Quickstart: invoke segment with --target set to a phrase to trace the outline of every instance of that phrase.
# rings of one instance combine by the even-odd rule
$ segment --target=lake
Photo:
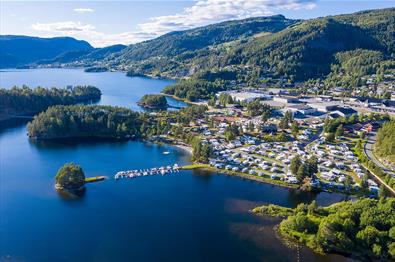
[[[32,88],[39,86],[48,88],[53,87],[63,88],[72,85],[92,85],[98,87],[102,92],[102,96],[99,104],[106,105],[112,105],[128,107],[134,110],[141,110],[137,103],[142,96],[148,93],[154,94],[159,93],[164,87],[176,83],[172,80],[154,79],[143,77],[126,77],[124,72],[85,73],[82,69],[11,69],[9,70],[0,70],[0,88],[10,88],[14,86],[19,86],[26,85]],[[185,103],[176,100],[172,98],[167,98],[169,105],[177,107],[185,106]]]
[[[27,139],[25,119],[2,124],[0,138],[0,261],[199,261],[297,261],[297,250],[287,247],[275,234],[273,229],[278,219],[254,216],[248,211],[259,204],[272,203],[292,207],[303,202],[308,203],[315,199],[319,204],[326,205],[344,199],[343,195],[324,193],[316,194],[306,193],[234,177],[200,171],[185,171],[164,176],[160,175],[115,181],[112,177],[119,170],[155,167],[176,163],[180,165],[189,163],[189,153],[174,147],[157,145],[136,141],[121,142],[89,141],[56,141],[35,142]],[[88,73],[75,69],[10,70],[0,73],[0,86],[5,87],[24,84],[31,86],[60,86],[80,84],[90,84],[102,89],[103,95],[100,104],[120,105],[140,110],[135,103],[143,94],[159,92],[169,81],[144,78],[128,78],[122,73]],[[87,176],[105,175],[111,178],[102,182],[88,184],[85,194],[79,199],[68,199],[61,196],[54,190],[54,177],[59,167],[68,161],[81,164]],[[305,248],[300,248],[300,261],[352,261],[351,259],[335,255],[325,256],[318,255]]]

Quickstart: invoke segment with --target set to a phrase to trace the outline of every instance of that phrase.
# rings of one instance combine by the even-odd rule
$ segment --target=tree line
[[[352,254],[369,260],[376,259],[383,261],[391,261],[395,260],[395,198],[382,198],[379,200],[365,198],[354,201],[345,201],[334,204],[328,207],[318,207],[314,201],[310,204],[300,204],[294,209],[285,208],[275,205],[271,205],[255,208],[253,212],[264,214],[285,217],[279,227],[281,233],[298,241],[319,252],[332,253]]]
[[[93,86],[77,86],[70,88],[48,88],[38,87],[33,89],[26,86],[21,87],[14,87],[10,89],[0,89],[0,111],[4,114],[16,115],[25,114],[34,114],[45,110],[49,107],[55,105],[68,105],[91,101],[98,101],[101,96],[101,90]]]

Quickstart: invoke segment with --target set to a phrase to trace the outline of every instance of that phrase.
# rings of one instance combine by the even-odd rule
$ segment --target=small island
[[[310,204],[300,204],[294,209],[270,204],[253,209],[253,213],[284,218],[278,228],[279,231],[283,237],[303,243],[318,253],[337,253],[354,256],[369,260],[394,261],[395,257],[395,198],[382,198],[378,200],[365,198],[354,201],[345,201],[337,203],[327,207],[318,207],[314,201]]]
[[[152,109],[166,109],[168,106],[167,100],[165,96],[164,95],[156,94],[147,94],[142,97],[138,103],[138,105],[139,105],[145,108]]]
[[[66,163],[59,169],[55,178],[55,189],[62,193],[66,193],[79,196],[85,189],[85,184],[97,182],[105,180],[106,178],[105,176],[85,177],[85,174],[80,165],[77,165],[73,163]]]
[[[87,67],[89,68],[85,68],[84,71],[85,72],[90,73],[94,73],[107,72],[108,70],[108,68],[104,67]]]
[[[72,193],[77,193],[83,190],[84,190],[85,182],[85,175],[81,167],[82,166],[77,165],[73,163],[66,163],[59,169],[57,173],[55,179],[55,183],[56,181],[55,187],[57,190],[66,191]]]

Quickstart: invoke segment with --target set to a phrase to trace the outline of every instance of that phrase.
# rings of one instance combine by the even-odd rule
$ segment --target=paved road
[[[375,144],[376,140],[377,133],[375,132],[371,132],[371,133],[367,135],[367,139],[368,139],[364,146],[364,151],[369,160],[373,161],[376,165],[383,169],[384,172],[389,174],[393,177],[395,177],[395,171],[382,164],[374,155],[373,152],[373,145]]]
[[[303,143],[302,143],[300,148],[303,149],[304,149],[309,146],[318,139],[319,139],[320,136],[323,130],[323,128],[321,127],[319,128],[318,128],[316,133],[311,137],[310,138],[309,140]]]

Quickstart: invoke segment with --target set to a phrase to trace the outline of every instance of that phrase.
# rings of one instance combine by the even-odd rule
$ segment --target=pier
[[[175,173],[180,171],[180,166],[179,168],[178,164],[175,164],[171,166],[164,166],[157,168],[156,167],[147,169],[138,169],[134,170],[120,171],[115,174],[114,179],[117,180],[123,178],[134,178],[143,176],[147,176],[160,174],[163,175],[171,173]]]

